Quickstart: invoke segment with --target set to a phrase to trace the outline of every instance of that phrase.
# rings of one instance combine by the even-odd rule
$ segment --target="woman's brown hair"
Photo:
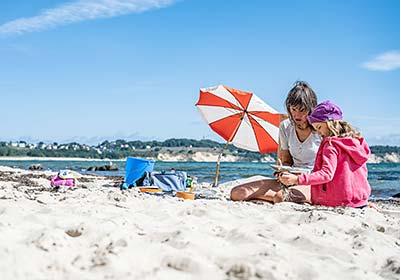
[[[289,92],[285,102],[287,111],[291,120],[292,118],[290,111],[290,106],[297,106],[301,108],[306,110],[310,114],[314,108],[317,104],[317,97],[315,93],[311,87],[307,83],[303,81],[297,81]]]

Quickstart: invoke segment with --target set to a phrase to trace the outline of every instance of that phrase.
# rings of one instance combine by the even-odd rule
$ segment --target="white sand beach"
[[[0,268],[2,280],[9,279],[363,279],[400,279],[400,215],[395,212],[400,210],[399,203],[377,202],[379,208],[391,210],[383,213],[371,208],[360,209],[319,207],[289,203],[273,205],[266,203],[233,202],[228,199],[229,190],[239,182],[226,183],[220,186],[214,199],[185,200],[169,196],[158,196],[141,193],[136,189],[122,191],[116,187],[121,179],[83,175],[76,188],[55,190],[50,186],[49,178],[55,174],[51,172],[27,171],[0,166]]]

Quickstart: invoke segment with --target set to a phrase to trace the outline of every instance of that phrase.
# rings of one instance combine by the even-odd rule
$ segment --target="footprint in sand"
[[[227,276],[236,278],[241,279],[248,279],[254,276],[254,271],[253,267],[249,264],[244,262],[237,262],[230,266],[226,272],[226,274]]]
[[[120,192],[110,191],[107,196],[108,199],[112,201],[121,202],[126,202],[127,198],[127,195],[123,193]]]
[[[115,242],[112,241],[106,244],[100,244],[95,245],[96,249],[95,249],[93,258],[91,259],[92,265],[92,267],[103,266],[107,265],[109,261],[109,256],[110,254],[114,255],[118,255],[118,248],[116,247],[127,247],[127,243],[125,239],[120,239]]]
[[[77,237],[78,237],[82,235],[82,230],[80,229],[69,229],[64,232],[69,236],[74,238]]]
[[[380,274],[385,278],[390,279],[400,279],[400,259],[398,258],[392,257],[387,259],[385,265],[383,266]]]
[[[172,247],[176,249],[183,249],[185,248],[191,243],[182,236],[182,232],[179,230],[176,231],[170,232],[162,232],[154,233],[146,235],[146,239],[147,237],[151,242],[158,243],[163,243]]]
[[[112,253],[112,246],[108,246],[104,248],[103,247],[99,247],[95,250],[93,258],[91,259],[92,265],[92,267],[104,266],[108,264],[108,254]]]
[[[74,238],[77,237],[81,236],[83,233],[84,229],[83,225],[75,226],[77,225],[73,226],[65,230],[65,233],[69,236]]]
[[[31,243],[35,245],[37,248],[47,252],[54,250],[60,247],[65,247],[69,244],[67,238],[58,231],[54,231],[48,232],[49,231],[44,231],[40,233],[38,237],[33,239]]]
[[[117,256],[121,253],[119,252],[128,245],[127,241],[122,238],[115,241],[108,241],[102,244],[93,244],[94,251],[90,254],[79,252],[70,264],[82,270],[88,269],[92,269],[96,267],[99,267],[108,265],[110,261],[110,255]]]
[[[232,244],[245,243],[251,243],[257,241],[255,240],[255,236],[253,233],[249,232],[244,229],[238,228],[234,228],[226,233],[225,239],[228,241],[234,243]]]
[[[353,235],[354,241],[352,243],[352,249],[355,249],[360,250],[364,248],[365,248],[364,242],[362,241],[365,241],[365,237],[364,239],[363,237],[359,235],[355,235],[354,237]]]
[[[203,208],[190,208],[192,209],[187,209],[183,211],[180,212],[180,215],[185,216],[191,216],[202,217],[206,215],[207,214],[207,210]]]
[[[189,257],[181,256],[168,256],[164,258],[163,262],[164,266],[180,271],[189,272],[193,272],[198,271],[198,265],[194,260]]]

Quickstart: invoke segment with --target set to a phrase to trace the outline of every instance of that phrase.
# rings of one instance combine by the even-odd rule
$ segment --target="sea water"
[[[33,164],[40,163],[46,170],[57,171],[64,169],[70,169],[85,174],[94,174],[108,176],[125,176],[125,161],[113,161],[112,163],[118,166],[119,171],[103,171],[91,172],[85,171],[92,166],[98,166],[110,164],[110,160],[104,161],[100,160],[90,161],[67,161],[28,160],[24,161],[0,161],[0,165],[27,169]],[[368,168],[369,172],[368,179],[372,188],[372,197],[377,198],[388,198],[400,192],[400,163],[380,163],[378,164],[368,164]],[[251,162],[220,162],[218,182],[223,183],[229,181],[248,177],[256,175],[272,176],[273,169],[269,167],[269,163]],[[213,183],[216,172],[216,162],[166,162],[156,161],[154,170],[159,171],[172,169],[185,171],[192,177],[197,177],[198,182]]]

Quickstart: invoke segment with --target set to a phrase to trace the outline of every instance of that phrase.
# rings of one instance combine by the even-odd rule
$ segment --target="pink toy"
[[[64,179],[59,177],[60,176],[56,175],[52,177],[51,181],[51,185],[52,187],[63,186],[67,186],[71,187],[75,185],[75,179],[73,178]]]

